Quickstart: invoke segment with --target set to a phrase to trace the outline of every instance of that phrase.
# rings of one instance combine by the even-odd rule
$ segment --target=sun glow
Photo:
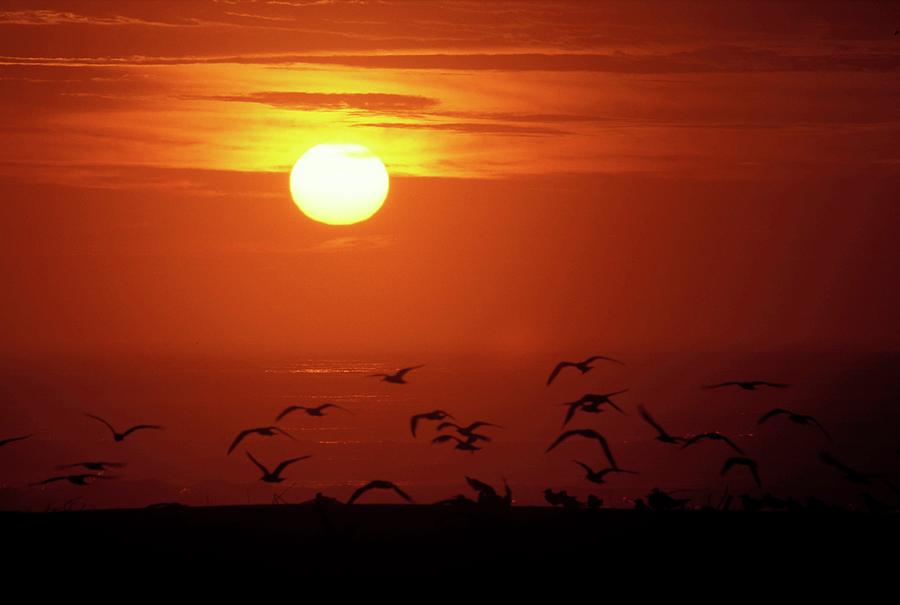
[[[295,163],[290,176],[290,189],[294,202],[304,214],[316,221],[337,225],[353,224],[368,219],[380,209],[388,193],[389,181],[387,170],[381,160],[364,146],[352,144],[320,144],[309,149]]]

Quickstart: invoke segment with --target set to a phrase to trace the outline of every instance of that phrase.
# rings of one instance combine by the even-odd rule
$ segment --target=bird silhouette
[[[628,388],[620,391],[602,394],[585,394],[579,400],[560,404],[569,408],[563,423],[563,427],[573,418],[576,412],[580,411],[588,413],[602,413],[601,405],[606,404],[612,407],[624,415],[626,413],[612,401],[611,397],[627,392]]]
[[[762,484],[758,472],[758,466],[756,461],[748,457],[730,457],[725,462],[719,474],[723,476],[735,465],[742,465],[747,467],[750,471],[757,485],[761,488]]]
[[[416,432],[419,422],[423,420],[441,421],[447,418],[455,419],[452,415],[442,410],[435,410],[430,412],[413,415],[410,420],[410,426],[412,435],[416,438]]]
[[[470,487],[478,493],[478,504],[485,506],[491,506],[502,505],[507,507],[511,506],[512,500],[512,494],[508,484],[504,478],[505,495],[501,498],[494,488],[488,484],[472,477],[466,476],[465,478]]]
[[[762,386],[774,388],[786,388],[791,386],[787,384],[756,380],[754,381],[729,381],[711,385],[705,385],[703,389],[714,389],[729,386],[735,386],[748,391],[753,391]]]
[[[413,367],[402,368],[393,374],[379,373],[368,375],[368,377],[381,377],[383,381],[398,384],[404,384],[408,383],[403,379],[407,373],[413,370],[424,367],[424,365],[411,366]]]
[[[579,362],[563,361],[557,364],[549,376],[546,384],[548,387],[562,370],[567,367],[573,367],[577,369],[583,374],[584,374],[594,368],[590,364],[595,361],[600,360],[609,361],[621,365],[626,365],[622,362],[613,358],[602,356],[593,356]]]
[[[758,424],[762,424],[774,416],[783,415],[787,415],[789,420],[794,423],[804,426],[813,426],[819,429],[828,440],[832,440],[830,436],[821,424],[812,416],[799,414],[783,408],[776,408],[760,417]]]
[[[383,480],[373,480],[354,491],[347,503],[348,505],[352,504],[367,492],[373,489],[393,490],[406,501],[413,504],[413,499],[405,492],[392,482]]]
[[[682,449],[704,440],[711,440],[722,441],[739,454],[744,455],[744,451],[740,448],[728,437],[717,432],[709,432],[696,435],[687,440],[682,446]]]
[[[122,433],[119,433],[109,422],[98,416],[91,414],[85,414],[85,415],[102,423],[109,429],[113,436],[115,442],[121,442],[128,436],[136,431],[150,429],[159,430],[163,430],[164,426],[144,424],[133,426]]]
[[[294,463],[311,457],[311,455],[306,455],[289,459],[282,462],[272,471],[270,471],[262,464],[255,459],[248,450],[245,454],[262,473],[261,481],[269,483],[279,483],[284,481],[285,479],[279,475],[290,465]]]
[[[100,479],[107,480],[117,478],[113,476],[94,474],[76,474],[72,475],[57,476],[49,478],[40,482],[31,484],[32,485],[45,485],[60,481],[67,481],[74,485],[81,486],[85,486],[89,485],[88,479]]]
[[[60,470],[70,468],[82,467],[88,470],[99,471],[104,471],[108,468],[121,468],[127,465],[124,463],[96,461],[85,461],[76,463],[61,465],[55,467]]]
[[[558,437],[547,449],[544,453],[548,453],[564,441],[574,436],[578,436],[597,441],[601,446],[608,461],[611,467],[617,469],[619,468],[613,457],[607,441],[603,435],[591,429],[578,429],[566,431]]]
[[[339,409],[352,414],[353,412],[339,405],[331,403],[326,403],[315,407],[302,406],[296,405],[288,407],[278,414],[275,420],[277,422],[293,412],[301,410],[305,412],[307,415],[315,417],[325,417],[324,410],[331,408]]]
[[[19,436],[15,437],[7,438],[0,440],[0,448],[14,442],[25,440],[30,438],[34,435],[26,435],[24,436]]]
[[[585,470],[587,480],[598,484],[602,484],[606,483],[605,476],[610,473],[639,474],[635,471],[626,470],[612,467],[594,471],[590,466],[583,462],[575,460],[573,462],[581,467]]]
[[[490,437],[474,432],[481,427],[488,427],[503,428],[502,426],[488,422],[480,421],[476,421],[464,427],[452,422],[443,422],[437,426],[437,431],[440,431],[446,428],[455,428],[458,434],[462,435],[472,440],[478,440],[491,441]]]
[[[873,479],[879,478],[881,475],[860,472],[842,463],[826,450],[819,453],[819,458],[823,463],[836,469],[844,473],[844,478],[849,481],[854,483],[866,485],[871,485]]]
[[[638,407],[639,413],[643,420],[653,427],[657,431],[658,435],[655,439],[663,443],[673,444],[677,444],[685,442],[687,438],[670,435],[665,429],[655,421],[644,406],[640,405]]]
[[[449,435],[445,434],[434,438],[431,444],[438,444],[447,442],[453,440],[457,442],[453,449],[464,451],[473,452],[483,449],[473,444],[479,438],[483,439],[486,437],[479,435],[476,437],[470,437],[465,441],[454,435]]]
[[[293,436],[276,426],[270,426],[266,427],[259,427],[247,429],[240,432],[233,441],[227,451],[228,456],[247,436],[253,434],[269,437],[279,434],[286,436],[293,440],[296,440]]]

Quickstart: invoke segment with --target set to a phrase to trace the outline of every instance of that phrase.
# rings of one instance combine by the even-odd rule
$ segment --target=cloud
[[[330,93],[265,91],[236,95],[194,96],[186,97],[190,99],[254,103],[262,104],[281,109],[312,110],[341,110],[354,109],[379,112],[412,111],[419,111],[431,108],[439,104],[436,99],[419,96],[384,93]]]
[[[436,123],[422,122],[416,123],[385,122],[381,123],[359,123],[352,126],[357,127],[396,129],[436,130],[478,134],[518,135],[523,136],[560,135],[573,134],[566,131],[554,128],[535,126],[523,126],[511,124],[495,123]]]

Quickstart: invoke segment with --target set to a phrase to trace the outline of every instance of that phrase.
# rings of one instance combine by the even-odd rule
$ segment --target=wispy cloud
[[[355,109],[378,112],[411,111],[425,110],[438,105],[438,100],[421,96],[384,93],[331,93],[272,91],[263,91],[237,95],[221,95],[193,96],[183,97],[187,99],[253,103],[262,104],[281,109],[314,110],[338,110]]]

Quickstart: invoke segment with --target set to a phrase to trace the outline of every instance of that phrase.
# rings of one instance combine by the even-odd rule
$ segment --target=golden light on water
[[[387,171],[381,160],[364,146],[353,144],[320,144],[309,149],[295,163],[290,176],[290,189],[295,204],[311,219],[328,224],[343,225],[361,222],[373,216],[383,205],[389,189],[389,179]]]

